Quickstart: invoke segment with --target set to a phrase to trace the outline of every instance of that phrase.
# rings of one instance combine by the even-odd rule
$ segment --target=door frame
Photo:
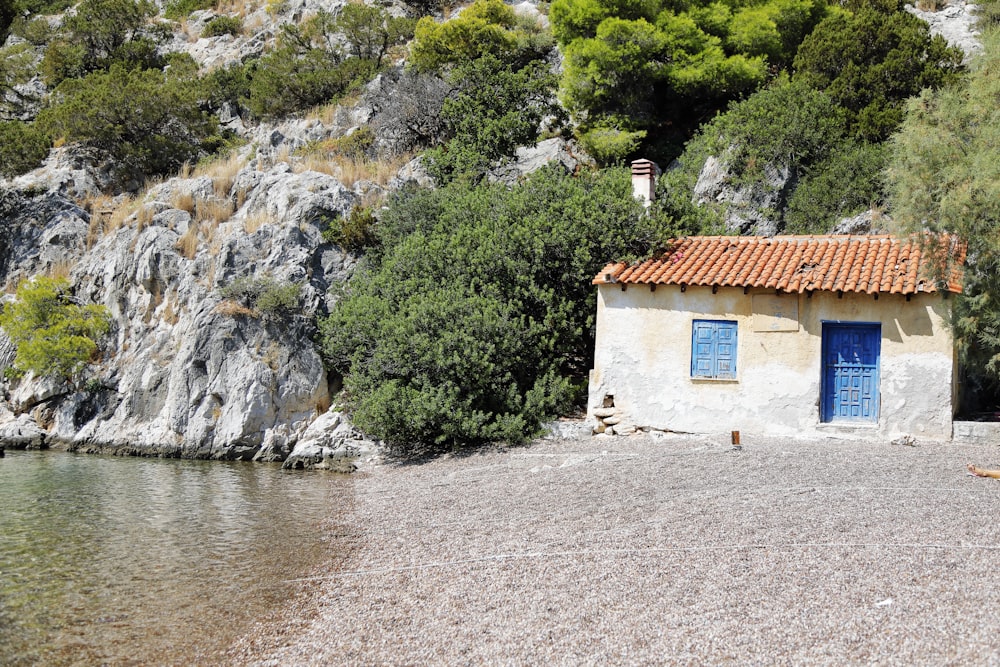
[[[819,404],[820,422],[828,424],[857,425],[878,424],[881,416],[881,361],[882,323],[867,321],[821,320],[821,327],[820,399]],[[866,329],[875,333],[878,347],[876,351],[873,396],[875,402],[874,417],[857,419],[837,418],[832,414],[833,403],[829,400],[829,392],[827,386],[827,347],[830,339],[826,332],[835,329]]]

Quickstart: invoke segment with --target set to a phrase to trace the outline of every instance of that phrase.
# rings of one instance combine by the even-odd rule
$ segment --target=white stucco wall
[[[908,303],[904,296],[844,294],[840,299],[836,293],[781,294],[776,303],[774,291],[727,288],[688,287],[683,294],[678,286],[658,285],[655,291],[644,285],[601,285],[598,294],[595,364],[590,381],[590,414],[602,406],[606,396],[613,395],[617,428],[646,427],[693,433],[719,433],[736,430],[749,434],[808,435],[850,430],[865,435],[894,437],[903,433],[943,440],[951,437],[953,409],[954,348],[947,322],[951,302],[939,294],[917,294]],[[881,323],[880,406],[878,424],[847,426],[820,423],[820,407],[822,324],[830,321]],[[737,379],[733,381],[691,379],[690,375],[692,323],[694,319],[734,320],[738,326]],[[769,322],[761,317],[761,301],[769,301],[786,314],[797,312],[797,318],[784,318],[775,326],[789,331],[754,331],[753,294],[767,295],[758,302],[757,329]]]

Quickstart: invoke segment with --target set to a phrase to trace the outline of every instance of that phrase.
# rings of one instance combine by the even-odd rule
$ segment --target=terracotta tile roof
[[[939,291],[933,276],[932,257],[935,252],[918,238],[903,238],[886,235],[857,236],[818,235],[806,236],[746,237],[734,236],[690,237],[673,241],[662,255],[631,265],[619,262],[609,264],[593,279],[593,284],[671,284],[713,286],[755,287],[798,293],[812,290],[904,294]],[[964,260],[964,250],[953,237],[936,237],[935,247],[946,249],[959,266]],[[944,289],[961,293],[961,275],[954,270]]]

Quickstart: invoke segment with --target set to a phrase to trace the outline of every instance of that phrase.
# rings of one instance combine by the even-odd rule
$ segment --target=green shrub
[[[74,381],[98,351],[97,340],[109,331],[111,322],[106,308],[98,305],[80,305],[74,302],[68,281],[43,277],[37,277],[18,286],[15,301],[7,304],[0,313],[0,325],[17,349],[13,365],[19,371]]]
[[[164,5],[163,17],[173,20],[177,20],[186,17],[195,11],[215,8],[215,0],[171,0]]]
[[[646,131],[636,131],[632,132],[612,127],[601,126],[590,129],[580,136],[580,141],[585,150],[601,165],[619,165],[635,154],[646,135]]]
[[[638,137],[629,133],[646,131],[644,151],[647,158],[652,147],[670,147],[731,100],[740,98],[758,89],[792,60],[801,41],[832,8],[824,0],[686,0],[680,3],[663,0],[553,0],[549,14],[553,32],[565,55],[559,96],[584,133],[597,129],[590,142],[598,151],[606,147],[607,160],[616,161],[629,152],[617,141]],[[673,158],[676,152],[661,157]]]
[[[792,184],[814,167],[826,160],[845,141],[846,123],[843,111],[826,94],[812,89],[800,81],[790,81],[785,77],[742,101],[731,104],[728,110],[704,125],[679,158],[679,167],[665,173],[665,204],[674,216],[686,226],[700,232],[718,233],[717,225],[724,219],[730,203],[710,201],[697,205],[692,203],[694,188],[708,157],[713,155],[725,165],[729,185],[762,193],[762,188],[774,188],[767,172],[776,169],[787,170]],[[784,209],[774,212],[780,218]],[[771,190],[768,195],[779,195]]]
[[[242,29],[242,21],[239,17],[231,16],[215,16],[206,24],[201,34],[201,37],[216,37],[228,34],[234,36],[238,36]]]
[[[444,146],[427,151],[424,156],[428,173],[440,183],[446,183],[456,178],[480,179],[491,166],[499,160],[513,158],[518,147],[536,143],[540,121],[556,111],[554,92],[556,79],[544,62],[536,61],[516,71],[493,56],[487,55],[455,68],[452,78],[457,90],[444,101],[441,116],[450,139]]]
[[[40,68],[47,82],[53,86],[66,79],[82,77],[92,72],[109,69],[113,64],[122,64],[128,68],[143,67],[159,67],[163,62],[157,51],[157,46],[164,36],[149,25],[149,19],[156,15],[156,6],[148,0],[83,0],[72,14],[66,17],[56,39],[51,42],[45,52]]]
[[[1000,143],[1000,125],[997,121],[997,101],[1000,97],[1000,33],[995,28],[980,35],[984,50],[966,80],[959,85],[934,91],[926,90],[909,102],[905,122],[892,140],[888,173],[892,217],[906,232],[919,233],[928,231],[952,233],[968,245],[963,275],[963,292],[954,303],[954,331],[964,375],[966,408],[996,410],[1000,402],[1000,225],[1000,163],[997,159],[997,147]],[[952,268],[951,261],[941,261],[936,279],[947,278]],[[954,252],[941,257],[954,260]]]
[[[322,49],[311,48],[303,53],[292,47],[285,47],[262,58],[257,62],[249,87],[249,107],[255,115],[262,118],[276,118],[334,100],[366,82],[375,74],[374,63],[353,58],[342,60],[335,54]]]
[[[28,44],[22,42],[9,44],[0,48],[0,119],[20,119],[31,114],[33,104],[39,101],[38,97],[21,86],[36,75],[35,63],[36,59],[35,50]]]
[[[9,178],[25,173],[39,166],[48,154],[51,144],[49,136],[32,124],[18,121],[0,122],[0,175]]]
[[[541,58],[552,46],[536,24],[519,21],[513,9],[499,0],[476,0],[455,18],[441,23],[428,16],[421,18],[416,24],[408,62],[417,72],[433,72],[449,66],[464,65],[488,55],[510,64],[513,69],[518,69],[528,62]]]
[[[567,409],[577,397],[592,362],[595,302],[591,279],[605,262],[648,252],[655,242],[676,232],[662,217],[642,215],[642,205],[632,198],[629,172],[623,169],[574,177],[557,168],[548,168],[535,173],[513,188],[500,184],[472,186],[463,180],[433,191],[409,190],[399,194],[381,213],[377,231],[382,248],[366,256],[367,268],[356,274],[328,318],[320,322],[323,355],[331,367],[344,375],[349,406],[360,429],[405,449],[460,447],[494,439],[517,443],[535,434],[543,421]]]
[[[354,206],[346,217],[338,216],[328,222],[327,226],[322,235],[326,242],[335,244],[350,250],[361,250],[372,245],[378,241],[375,232],[375,226],[377,222],[374,212],[370,207]]]
[[[937,88],[957,81],[962,69],[962,50],[956,47],[949,47],[941,36],[932,37],[926,23],[905,11],[887,12],[865,8],[854,14],[836,14],[825,20],[803,41],[794,60],[795,80],[825,92],[846,112],[852,135],[870,142],[884,141],[903,120],[905,101],[926,88]]]
[[[349,54],[356,58],[373,62],[376,68],[381,68],[384,57],[393,46],[404,43],[413,36],[415,22],[411,19],[391,16],[385,9],[361,3],[348,3],[341,9],[334,22],[333,29],[344,36]]]
[[[882,175],[887,165],[887,150],[883,144],[848,144],[834,150],[830,157],[808,169],[789,198],[784,216],[786,232],[798,234],[827,234],[839,220],[885,204],[886,196]]]
[[[375,140],[375,132],[370,125],[363,125],[350,134],[316,143],[306,148],[304,152],[319,151],[333,155],[359,161],[368,157]]]
[[[79,80],[67,80],[55,90],[56,103],[40,112],[37,122],[41,130],[52,136],[94,147],[116,160],[119,173],[128,176],[162,174],[174,171],[186,162],[195,162],[203,151],[203,143],[216,136],[216,120],[199,108],[200,86],[179,71],[177,77],[157,70],[131,70],[116,64],[109,72],[97,72]]]
[[[282,283],[269,276],[257,278],[244,275],[218,290],[223,299],[230,299],[249,309],[256,315],[271,319],[277,319],[294,313],[299,307],[299,299],[302,287],[296,283]]]
[[[249,109],[251,73],[256,67],[256,60],[244,64],[238,63],[215,69],[201,79],[202,95],[207,106],[212,112],[217,112],[229,104],[234,112],[241,114]]]

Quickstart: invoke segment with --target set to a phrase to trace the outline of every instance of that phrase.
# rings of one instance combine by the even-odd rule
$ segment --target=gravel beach
[[[351,506],[331,509],[331,561],[309,581],[289,582],[290,600],[280,616],[255,627],[229,651],[233,663],[262,665],[591,664],[929,665],[1000,664],[1000,603],[992,593],[1000,566],[1000,481],[967,476],[965,462],[1000,468],[999,448],[918,441],[915,447],[849,439],[803,440],[755,437],[744,432],[742,451],[734,451],[727,436],[646,435],[539,441],[528,447],[449,456],[418,464],[382,464],[356,475]]]

